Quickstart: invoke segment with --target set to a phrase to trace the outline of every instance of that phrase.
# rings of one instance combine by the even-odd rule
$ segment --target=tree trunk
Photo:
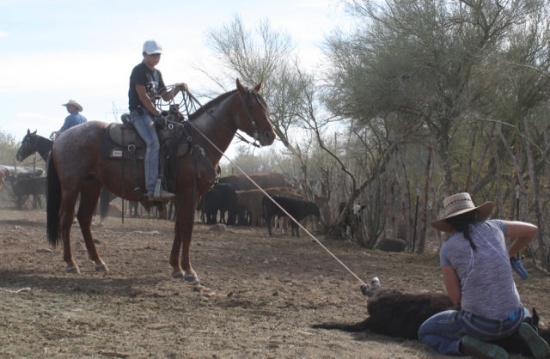
[[[432,168],[432,164],[433,150],[430,145],[428,156],[425,173],[424,198],[423,200],[424,204],[421,216],[420,227],[418,239],[417,253],[421,254],[424,253],[427,231],[429,211],[428,205],[429,201],[429,189],[431,188]]]

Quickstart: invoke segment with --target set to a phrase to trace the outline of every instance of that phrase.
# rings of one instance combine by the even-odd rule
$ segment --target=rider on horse
[[[65,106],[69,115],[65,118],[64,123],[61,128],[57,131],[52,132],[49,139],[53,140],[59,136],[63,132],[68,129],[72,127],[83,123],[88,120],[79,112],[83,112],[83,108],[77,101],[73,100],[69,100],[69,101],[61,106]]]
[[[148,201],[170,201],[176,196],[161,187],[161,179],[159,175],[159,151],[160,145],[154,122],[163,121],[159,111],[156,107],[154,101],[160,98],[166,101],[172,99],[181,91],[187,91],[187,84],[183,83],[178,84],[168,91],[164,83],[161,72],[154,67],[159,63],[162,50],[161,46],[154,40],[147,40],[143,46],[143,61],[133,68],[130,78],[129,99],[130,121],[146,144],[146,152],[144,161],[146,194]]]

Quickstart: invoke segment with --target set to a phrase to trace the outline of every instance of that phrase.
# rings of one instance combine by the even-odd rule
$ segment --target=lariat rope
[[[324,245],[298,221],[291,215],[278,203],[263,189],[238,166],[235,162],[225,155],[226,154],[214,144],[211,140],[189,121],[187,122],[217,151],[242,173],[242,174],[274,204],[297,225],[303,230],[323,249],[331,256],[345,269],[356,279],[360,282],[363,287],[368,285],[346,265],[333,253]],[[194,102],[201,108],[203,107],[199,101],[188,91],[186,92],[190,99]],[[239,135],[240,138],[251,144],[251,143],[243,138]],[[249,117],[252,115],[247,111]],[[234,133],[238,136],[238,132]],[[213,117],[208,111],[204,111],[210,114]],[[243,106],[245,106],[243,99]]]

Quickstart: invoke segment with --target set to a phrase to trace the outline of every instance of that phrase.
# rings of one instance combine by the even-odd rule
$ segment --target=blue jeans
[[[481,317],[465,311],[450,310],[438,313],[427,319],[420,327],[418,333],[421,342],[431,347],[442,354],[459,356],[463,355],[460,350],[460,343],[461,337],[468,335],[484,341],[492,340],[508,336],[514,333],[524,319],[526,314],[525,308],[520,308],[511,312],[507,318],[502,320],[494,320]]]
[[[148,193],[154,193],[155,185],[159,172],[159,153],[160,145],[154,122],[152,117],[145,109],[142,114],[135,110],[130,112],[130,121],[140,136],[144,141],[146,145],[146,151],[144,159],[145,186]]]

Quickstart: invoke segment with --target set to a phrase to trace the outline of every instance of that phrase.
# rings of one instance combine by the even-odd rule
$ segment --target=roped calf
[[[293,198],[276,195],[272,195],[273,200],[277,203],[297,221],[300,221],[309,215],[320,216],[319,206],[314,202]],[[271,236],[271,224],[273,216],[287,216],[281,209],[266,196],[262,197],[262,211],[268,230],[269,235]],[[291,219],[292,236],[299,237],[299,226]]]
[[[377,289],[372,293],[366,294],[370,296],[367,304],[368,316],[365,320],[355,323],[328,323],[312,325],[312,328],[321,329],[335,329],[350,332],[362,332],[367,330],[375,333],[392,337],[404,338],[412,340],[418,340],[418,329],[423,322],[434,314],[453,308],[452,303],[447,295],[442,293],[411,293],[389,288]],[[500,339],[493,342],[504,348],[507,352],[519,354],[523,356],[532,357],[529,347],[521,340],[517,332],[509,337]],[[540,336],[550,342],[550,329],[538,328],[539,318],[534,308],[531,317],[525,320],[538,330]]]

